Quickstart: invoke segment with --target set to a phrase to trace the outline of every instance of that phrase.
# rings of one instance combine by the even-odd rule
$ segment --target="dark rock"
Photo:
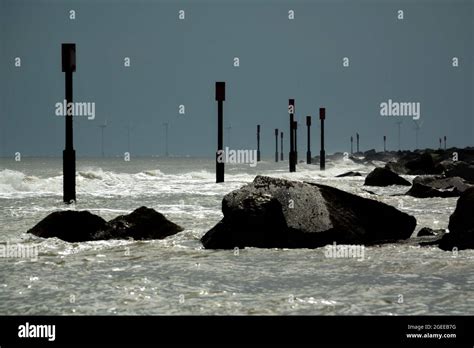
[[[281,204],[279,200],[263,193],[254,192],[247,197],[238,197],[242,201],[235,202],[236,197],[229,197],[231,201],[224,199],[222,208],[225,216],[226,217],[207,233],[203,237],[201,240],[204,246],[208,249],[231,249],[237,246],[240,247],[250,246],[264,248],[273,248],[284,247],[288,244],[289,236],[288,228]]]
[[[446,230],[440,229],[434,230],[430,228],[424,227],[419,231],[417,235],[407,239],[397,241],[397,245],[402,245],[419,246],[423,247],[432,246],[438,246],[443,237],[446,233]]]
[[[383,186],[398,185],[411,186],[410,182],[401,177],[397,174],[390,170],[385,168],[376,168],[370,173],[369,173],[365,180],[364,185],[369,186]]]
[[[398,162],[389,162],[383,167],[395,173],[400,174],[406,175],[407,173],[407,171],[403,164],[402,164]]]
[[[349,156],[349,159],[353,162],[357,164],[367,164],[367,161],[362,157],[357,156],[356,154],[353,154]]]
[[[358,172],[351,171],[341,174],[340,174],[335,177],[357,177],[362,176],[362,174]]]
[[[466,190],[460,197],[457,202],[456,208],[453,214],[450,216],[448,228],[450,232],[444,236],[440,243],[439,247],[444,250],[452,250],[455,246],[458,250],[465,249],[474,249],[474,187]]]
[[[421,153],[416,152],[412,153],[408,153],[399,158],[397,162],[390,162],[386,164],[385,168],[389,169],[396,173],[400,174],[413,175],[428,175],[441,174],[442,172],[440,168],[436,164],[434,160],[432,155],[428,152]]]
[[[226,195],[222,203],[223,219],[219,223],[203,236],[201,240],[205,248],[214,249],[228,249],[236,247],[287,248],[314,248],[334,243],[373,244],[394,241],[410,237],[416,225],[415,218],[392,207],[374,200],[364,198],[324,185],[289,181],[281,179],[257,176],[253,182]]]
[[[365,150],[364,155],[365,157],[370,156],[372,156],[376,154],[377,153],[375,149],[371,149],[366,151]]]
[[[461,161],[454,161],[456,162],[448,161],[444,161],[440,163],[444,170],[445,176],[450,177],[459,177],[471,183],[474,183],[474,165]]]
[[[56,237],[68,242],[80,242],[97,240],[120,239],[127,239],[132,238],[137,240],[146,239],[161,239],[174,234],[183,230],[181,227],[169,221],[161,214],[150,208],[140,207],[130,214],[121,216],[107,222],[102,218],[87,211],[61,211],[52,213],[27,232],[43,238],[49,238]]]
[[[364,155],[364,159],[366,163],[371,163],[374,161],[385,162],[396,161],[398,157],[398,156],[396,152],[390,152],[386,151],[388,152],[371,152],[367,153],[367,151]]]
[[[107,227],[103,232],[98,235],[98,239],[126,239],[131,238],[137,240],[162,239],[182,231],[184,229],[168,220],[165,216],[151,208],[141,207],[126,215],[122,215],[115,218],[107,223]]]
[[[405,163],[405,167],[408,170],[407,175],[417,175],[436,174],[440,174],[440,171],[435,167],[435,163],[432,156],[428,153],[423,153],[422,155],[416,158]]]
[[[80,242],[93,240],[96,233],[106,228],[106,221],[100,217],[87,211],[79,211],[68,210],[64,211],[58,211],[50,214],[29,230],[27,232],[39,237],[46,238],[51,238],[56,237],[68,242]]]
[[[435,230],[428,227],[424,227],[418,231],[417,236],[418,237],[434,236],[445,233],[445,231],[446,230],[442,229]]]
[[[422,198],[439,197],[443,198],[450,197],[458,197],[471,186],[466,184],[464,180],[458,177],[446,178],[438,176],[418,176],[413,180],[413,185],[406,194],[413,197]]]

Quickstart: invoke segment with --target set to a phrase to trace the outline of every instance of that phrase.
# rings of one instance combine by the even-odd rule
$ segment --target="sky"
[[[415,122],[409,117],[380,116],[380,104],[388,101],[420,103],[419,148],[437,147],[439,137],[447,136],[449,146],[474,146],[474,38],[474,0],[393,1],[383,0],[284,1],[280,0],[107,1],[103,0],[0,0],[0,154],[8,157],[19,151],[23,156],[61,156],[64,148],[64,118],[55,114],[55,104],[64,100],[64,74],[61,70],[61,43],[76,43],[78,69],[74,74],[74,101],[95,103],[95,119],[74,117],[74,145],[78,156],[101,156],[101,124],[108,123],[103,133],[106,156],[122,156],[128,149],[128,129],[130,129],[130,151],[135,156],[163,155],[165,151],[165,123],[168,123],[169,153],[176,156],[214,156],[217,142],[217,107],[214,90],[216,81],[226,81],[226,100],[224,104],[224,145],[234,149],[256,149],[256,124],[261,124],[262,157],[273,157],[275,127],[285,133],[284,146],[287,154],[289,119],[287,108],[289,98],[295,98],[296,118],[299,122],[298,148],[305,152],[306,137],[305,116],[313,115],[312,140],[314,154],[319,152],[318,108],[326,107],[326,152],[350,151],[350,136],[359,133],[361,150],[383,149],[383,135],[387,135],[388,150],[398,150],[398,128],[397,121],[401,121],[401,148],[415,149]],[[452,57],[458,57],[459,66],[453,68]],[[130,57],[130,67],[124,67],[124,57]],[[178,19],[180,9],[185,11],[185,20]],[[349,67],[343,67],[343,57],[349,58]],[[185,115],[179,114],[179,105],[185,105]],[[21,67],[14,66],[16,57],[21,58]],[[404,20],[398,19],[399,9],[404,11]],[[294,11],[294,19],[288,19],[290,9]],[[75,19],[70,19],[70,9],[75,11]],[[236,56],[241,66],[233,66]]]

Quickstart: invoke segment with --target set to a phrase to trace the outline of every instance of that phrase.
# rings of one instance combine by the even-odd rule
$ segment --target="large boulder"
[[[458,250],[465,249],[474,249],[474,187],[468,189],[462,194],[458,200],[454,213],[450,216],[448,228],[450,232],[444,236],[440,243],[439,247],[444,250],[451,250],[456,247]]]
[[[120,216],[108,222],[98,216],[86,211],[75,211],[71,210],[54,212],[50,214],[27,232],[42,238],[49,238],[56,237],[68,242],[79,242],[99,240],[120,239],[128,239],[130,238],[138,240],[147,239],[162,239],[166,237],[177,233],[183,230],[181,227],[169,221],[161,214],[152,209],[144,207],[140,207],[130,214]]]
[[[421,198],[442,197],[440,198],[451,197],[457,197],[470,187],[464,180],[458,177],[447,178],[439,176],[418,176],[413,181],[413,185],[406,194],[413,197]]]
[[[369,186],[382,186],[399,185],[410,186],[411,183],[397,174],[390,170],[386,168],[381,168],[379,167],[374,169],[371,173],[368,174],[365,180],[364,185]]]
[[[236,247],[287,248],[316,248],[335,242],[341,244],[361,244],[368,245],[394,241],[409,238],[413,232],[417,222],[414,217],[399,211],[393,207],[377,201],[364,198],[324,185],[291,181],[261,176],[257,176],[253,182],[226,195],[222,202],[223,219],[200,239],[206,249],[228,249]]]
[[[56,237],[67,242],[81,242],[93,240],[97,232],[106,229],[106,221],[102,218],[87,211],[82,211],[66,210],[64,211],[57,211],[50,214],[29,230],[27,232],[39,237],[46,238]]]

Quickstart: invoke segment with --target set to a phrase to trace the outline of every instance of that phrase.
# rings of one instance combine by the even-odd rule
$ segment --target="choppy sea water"
[[[222,218],[221,201],[225,194],[253,180],[256,174],[324,183],[366,197],[382,201],[415,216],[418,222],[417,230],[422,227],[447,228],[449,217],[454,210],[457,199],[419,199],[395,195],[406,191],[407,187],[369,188],[363,186],[363,177],[335,178],[335,176],[352,169],[367,173],[373,168],[355,164],[351,161],[329,162],[326,172],[320,172],[317,166],[300,164],[296,173],[288,173],[287,162],[262,161],[255,169],[245,165],[227,165],[225,184],[215,184],[214,163],[209,159],[173,158],[132,159],[131,163],[118,159],[79,159],[77,165],[77,205],[66,208],[62,203],[61,159],[25,158],[20,162],[0,158],[0,242],[12,245],[36,246],[39,253],[37,260],[14,258],[0,258],[0,315],[124,314],[195,315],[203,314],[284,315],[413,315],[474,314],[474,251],[446,252],[434,247],[423,248],[394,244],[364,248],[364,258],[326,258],[324,248],[288,250],[284,249],[204,250],[199,240],[201,236]],[[60,209],[86,209],[107,219],[129,212],[142,205],[156,209],[186,230],[165,240],[149,241],[104,241],[81,243],[67,243],[57,239],[41,239],[24,233],[51,212]]]

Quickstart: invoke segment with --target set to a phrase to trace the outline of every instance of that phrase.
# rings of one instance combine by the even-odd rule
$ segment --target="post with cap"
[[[295,142],[294,123],[295,103],[295,99],[289,99],[288,111],[290,115],[290,142],[289,163],[289,170],[290,172],[294,172],[296,171],[295,150]]]
[[[325,108],[321,108],[320,107],[319,112],[321,123],[321,141],[320,160],[320,170],[325,170],[325,156],[324,137],[324,128],[325,112]]]
[[[278,162],[279,158],[278,151],[278,140],[279,130],[277,129],[275,129],[275,162]]]
[[[383,138],[384,146],[384,152],[386,152],[386,137],[384,134]]]
[[[68,112],[65,117],[65,148],[63,152],[63,200],[65,204],[70,204],[76,201],[75,176],[76,169],[75,158],[75,151],[73,145],[73,117],[72,113],[69,113],[69,107],[67,107]],[[65,74],[65,94],[66,106],[69,106],[73,101],[73,74],[76,70],[76,45],[71,43],[62,43],[62,70]]]
[[[260,144],[260,125],[257,125],[257,162],[261,161]]]
[[[216,82],[216,100],[218,103],[218,114],[217,135],[218,141],[217,141],[216,164],[216,183],[224,182],[224,161],[218,159],[223,157],[223,102],[225,99],[225,82]]]
[[[311,126],[311,116],[307,116],[306,118],[307,132],[307,164],[311,164],[312,160],[311,159],[311,142],[310,140],[311,134],[310,130]]]
[[[280,159],[282,161],[284,160],[283,147],[283,140],[284,134],[283,132],[279,133],[281,134],[280,145],[281,146],[280,155],[281,156]]]

